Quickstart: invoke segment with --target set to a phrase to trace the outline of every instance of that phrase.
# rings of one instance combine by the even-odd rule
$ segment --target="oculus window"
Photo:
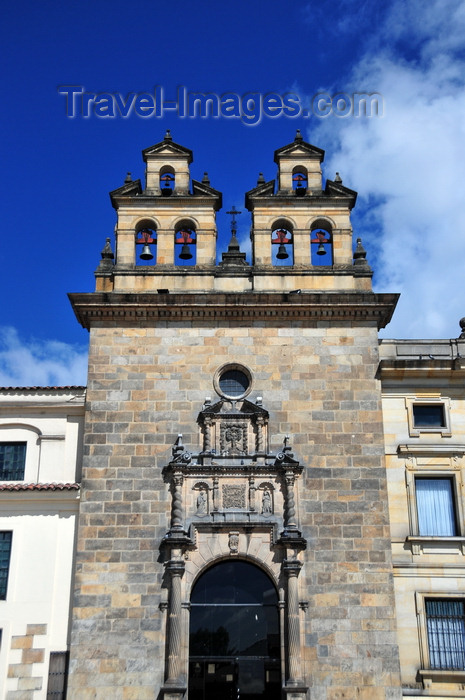
[[[250,392],[252,384],[252,377],[250,371],[246,368],[240,365],[228,365],[219,369],[215,375],[214,380],[215,389],[220,396],[231,399],[239,399],[243,398]]]

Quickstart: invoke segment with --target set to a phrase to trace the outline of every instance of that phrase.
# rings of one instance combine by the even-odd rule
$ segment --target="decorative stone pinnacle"
[[[165,134],[164,139],[166,141],[172,141],[172,137],[171,134],[170,129],[167,129]]]
[[[210,185],[210,179],[207,172],[204,172],[203,178],[202,179],[202,183],[207,184],[205,185]]]
[[[335,179],[334,177],[334,182],[341,184],[342,184],[342,178],[340,176],[339,172],[336,172]]]
[[[112,260],[114,259],[114,255],[111,247],[110,238],[108,237],[107,236],[105,245],[101,252],[101,255],[102,259]]]
[[[369,268],[369,265],[366,259],[367,254],[361,242],[361,238],[357,238],[357,243],[353,258],[354,260],[354,266],[360,267],[364,267]]]
[[[295,142],[302,142],[303,140],[303,138],[300,129],[297,129],[296,131]]]
[[[464,317],[460,319],[459,324],[462,332],[461,333],[458,339],[465,340],[465,317]]]
[[[182,440],[182,434],[178,434],[178,436],[172,448],[172,454],[173,458],[180,456],[184,451],[184,446]]]
[[[260,172],[257,181],[257,185],[263,184],[265,183],[265,179],[263,174],[264,173]]]
[[[127,174],[124,181],[125,184],[129,184],[129,183],[133,182],[131,172],[127,172]]]

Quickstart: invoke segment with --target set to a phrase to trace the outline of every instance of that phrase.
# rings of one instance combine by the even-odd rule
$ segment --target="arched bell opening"
[[[185,220],[178,223],[175,229],[175,264],[181,266],[192,265],[196,265],[196,251],[197,235],[194,222],[189,220]]]
[[[294,264],[293,228],[292,224],[287,219],[280,219],[273,223],[271,232],[272,264],[276,266],[289,266]]]
[[[308,174],[307,169],[303,166],[297,166],[293,168],[292,175],[292,187],[294,192],[296,196],[303,196],[306,194],[308,185]]]
[[[238,698],[249,700],[279,700],[281,696],[281,672],[278,594],[273,582],[263,570],[248,561],[228,559],[212,566],[199,577],[193,587],[190,602],[189,665],[188,700],[232,700]]]
[[[157,236],[156,224],[150,220],[146,220],[138,223],[136,227],[135,242],[136,253],[135,256],[136,265],[140,265],[147,266],[156,264]]]
[[[160,192],[162,196],[170,196],[174,193],[176,181],[174,168],[171,166],[163,166],[160,170]]]
[[[333,245],[332,228],[331,223],[324,219],[317,219],[311,226],[310,244],[311,248],[311,262],[313,266],[333,266]]]

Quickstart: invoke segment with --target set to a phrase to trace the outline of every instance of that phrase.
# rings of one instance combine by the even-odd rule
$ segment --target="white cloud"
[[[65,343],[53,340],[21,340],[15,328],[10,327],[0,327],[0,386],[52,386],[85,385],[87,370],[87,352],[85,348],[69,345]]]
[[[398,0],[392,4],[378,32],[369,39],[370,49],[353,69],[347,92],[378,92],[384,94],[385,114],[382,118],[333,118],[321,120],[308,139],[317,144],[324,143],[329,157],[325,170],[331,179],[337,169],[344,178],[344,184],[359,191],[359,202],[354,212],[355,234],[362,236],[369,260],[375,269],[375,291],[402,292],[401,300],[393,320],[383,335],[391,337],[457,337],[460,331],[458,321],[465,315],[464,276],[465,258],[465,54],[459,52],[465,31],[465,5],[455,0],[443,0],[424,3],[414,0],[408,3]]]

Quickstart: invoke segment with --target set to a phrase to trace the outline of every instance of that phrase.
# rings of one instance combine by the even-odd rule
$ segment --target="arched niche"
[[[135,231],[135,257],[136,265],[155,265],[157,260],[157,226],[154,220],[150,219],[143,219],[136,224]]]
[[[175,224],[175,264],[181,266],[191,266],[196,264],[196,250],[197,236],[196,223],[191,219],[184,219]]]
[[[331,222],[324,218],[320,218],[311,223],[310,232],[311,262],[313,266],[331,266],[333,263],[333,228]]]
[[[298,165],[293,168],[292,175],[292,188],[296,196],[303,196],[307,193],[308,181],[308,173],[307,168],[301,165]]]
[[[294,236],[292,223],[287,218],[280,218],[273,222],[271,226],[271,240],[272,264],[278,266],[288,266],[294,264]]]
[[[166,165],[161,167],[159,175],[160,175],[160,183],[159,181],[160,192],[162,196],[170,196],[174,193],[176,184],[176,175],[175,171],[173,167],[169,165]]]

